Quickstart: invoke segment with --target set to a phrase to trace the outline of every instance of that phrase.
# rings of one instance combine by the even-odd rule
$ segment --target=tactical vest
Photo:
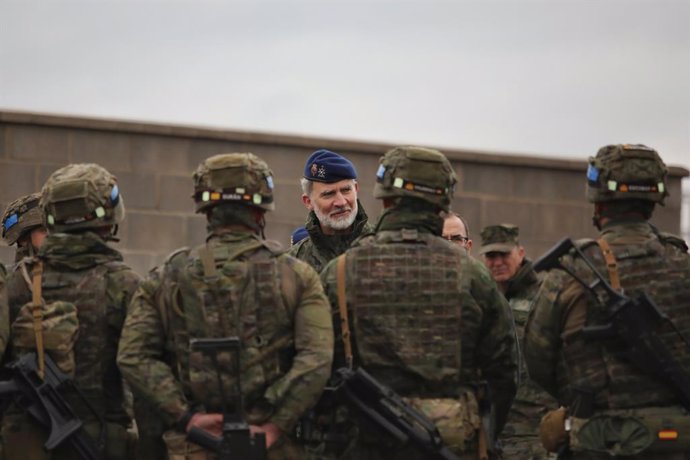
[[[281,269],[275,252],[257,238],[235,243],[210,242],[208,246],[191,251],[186,249],[174,253],[165,264],[162,283],[157,300],[164,321],[168,359],[177,377],[182,383],[187,398],[194,405],[208,411],[234,410],[233,404],[238,401],[236,377],[240,374],[241,392],[248,411],[262,411],[265,407],[260,407],[265,390],[289,370],[294,354],[293,343],[293,318],[286,308],[281,293]],[[222,391],[211,354],[190,350],[190,340],[196,338],[218,338],[238,336],[242,345],[238,364],[236,353],[220,352],[217,359],[222,385]],[[257,414],[258,420],[268,418],[266,413]]]
[[[647,375],[630,363],[624,355],[627,346],[619,340],[594,341],[585,339],[580,332],[564,338],[563,358],[569,386],[565,394],[576,394],[578,387],[593,392],[595,409],[614,409],[673,405],[677,403],[670,388],[658,378]],[[627,296],[634,297],[645,292],[653,299],[661,311],[669,317],[686,337],[690,337],[690,272],[688,268],[688,254],[650,234],[650,239],[641,244],[616,245],[615,240],[609,242],[617,263],[621,286]],[[674,354],[682,368],[690,373],[690,354],[685,344],[669,324],[663,323],[654,330]],[[601,250],[594,241],[582,243],[586,254],[604,276],[608,277],[607,267]],[[587,325],[602,325],[607,323],[606,311],[594,298],[588,298]],[[589,281],[594,278],[577,261],[573,264],[578,275]],[[559,387],[567,383],[561,380]]]
[[[124,264],[118,261],[111,261],[84,270],[56,271],[48,265],[43,273],[42,286],[42,296],[47,304],[60,301],[76,305],[79,328],[78,337],[74,347],[74,360],[76,365],[73,382],[95,407],[102,407],[105,400],[114,397],[105,393],[105,387],[121,387],[121,378],[118,372],[113,374],[110,368],[114,364],[102,358],[113,352],[108,350],[107,337],[113,333],[109,328],[107,305],[110,301],[107,296],[108,274],[121,268]],[[116,382],[106,380],[115,378]],[[115,407],[108,402],[109,407]],[[23,351],[14,349],[19,353]]]
[[[462,295],[460,250],[435,236],[404,230],[396,232],[381,232],[364,240],[347,253],[347,295],[354,333],[355,359],[375,377],[403,395],[417,396],[456,397],[459,390],[461,363],[461,335]]]

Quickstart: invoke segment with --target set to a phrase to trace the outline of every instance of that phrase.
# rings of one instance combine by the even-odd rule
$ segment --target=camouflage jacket
[[[628,347],[619,340],[588,340],[582,333],[582,327],[601,325],[608,323],[607,310],[564,270],[550,270],[547,274],[535,299],[525,333],[525,356],[531,378],[557,398],[561,404],[571,405],[584,396],[581,388],[592,394],[594,410],[639,407],[674,405],[675,398],[667,385],[641,371],[625,357],[625,352]],[[679,238],[659,233],[646,222],[612,222],[603,228],[600,237],[607,241],[616,259],[621,285],[627,295],[633,297],[645,292],[653,299],[661,311],[669,317],[686,337],[690,332],[690,260],[685,243]],[[690,373],[690,354],[678,335],[665,326],[654,330],[663,342],[673,350],[682,368]],[[608,279],[608,273],[603,254],[595,240],[585,240],[577,243],[603,276]],[[565,256],[562,261],[589,284],[594,278],[579,257]]]
[[[373,231],[373,226],[368,223],[368,217],[361,203],[358,200],[358,211],[350,233],[346,234],[328,235],[323,234],[316,214],[312,210],[309,214],[305,226],[309,234],[309,236],[296,244],[289,249],[289,254],[310,264],[318,273],[324,268],[329,261],[346,251],[357,238],[363,234]]]
[[[41,247],[38,256],[44,263],[43,272],[42,295],[46,302],[60,300],[72,302],[76,305],[79,324],[79,335],[75,345],[76,368],[74,382],[87,397],[92,405],[106,420],[127,423],[129,419],[124,410],[124,392],[121,374],[116,364],[117,348],[130,300],[140,281],[140,277],[123,263],[120,252],[111,247],[95,232],[74,233],[54,233],[48,236]],[[10,276],[8,282],[11,314],[14,318],[23,305],[31,301],[31,290],[19,267]],[[93,286],[100,282],[106,292],[97,294],[104,300],[104,305],[93,306],[93,298],[79,300],[83,286]],[[74,408],[81,418],[88,418],[93,415],[85,408]],[[84,302],[90,305],[88,309],[80,308]],[[24,259],[23,263],[30,264],[29,259]],[[29,266],[28,271],[30,277],[31,270]]]
[[[506,284],[505,296],[509,302],[514,318],[520,351],[519,378],[519,387],[508,417],[508,421],[502,435],[506,437],[518,436],[522,437],[529,436],[536,438],[541,417],[548,411],[557,407],[556,401],[533,381],[529,379],[522,349],[524,341],[524,331],[533,298],[535,297],[539,288],[541,281],[537,274],[532,267],[531,261],[525,259],[517,272]]]
[[[6,275],[6,270],[3,264],[0,264],[0,361],[3,358],[9,338],[9,331],[10,319],[8,302],[7,297]]]
[[[459,272],[462,281],[451,289],[455,289],[456,308],[461,308],[460,337],[445,336],[444,340],[451,341],[446,346],[460,348],[459,385],[473,383],[483,379],[488,381],[492,389],[493,403],[496,410],[498,432],[502,427],[516,391],[517,358],[515,339],[515,331],[507,302],[501,294],[487,269],[479,262],[469,257],[465,251],[439,237],[443,223],[436,214],[413,209],[408,212],[384,212],[374,234],[363,237],[345,254],[348,259],[357,258],[356,252],[368,247],[390,245],[404,252],[406,246],[421,245],[429,250],[439,260],[452,256],[458,265],[440,267],[431,278],[441,278],[442,269]],[[404,395],[418,395],[435,386],[429,381],[424,381],[423,371],[413,378],[399,368],[378,373],[372,368],[369,372]],[[334,328],[339,335],[339,319],[336,278],[336,260],[331,261],[321,274],[334,314]],[[350,278],[356,276],[348,261],[347,282],[348,315],[352,315],[357,306],[353,299],[366,293],[352,293]],[[357,342],[358,325],[356,318],[351,325],[355,362],[359,353]],[[336,360],[342,361],[342,338],[336,337]],[[429,291],[429,295],[433,295],[422,275],[416,281],[425,284],[419,289]],[[414,321],[420,320],[424,306],[420,305]],[[383,358],[390,346],[381,345],[380,350]],[[373,296],[384,297],[385,292],[374,292]],[[416,264],[416,260],[409,260],[410,268]],[[441,285],[435,282],[436,289],[441,289]],[[379,303],[381,309],[386,303]],[[391,291],[396,289],[389,285]],[[448,373],[450,368],[442,371]]]
[[[192,251],[186,249],[175,252],[163,266],[152,271],[135,295],[120,344],[118,362],[127,381],[160,411],[166,423],[171,426],[190,410],[219,412],[224,402],[230,411],[236,399],[235,384],[239,373],[245,404],[245,417],[252,424],[272,422],[284,432],[289,432],[300,416],[317,401],[329,376],[332,357],[333,335],[328,305],[317,275],[307,264],[273,249],[270,244],[249,233],[234,231],[208,238],[207,245]],[[218,390],[216,368],[207,357],[190,349],[190,340],[194,338],[215,338],[237,336],[241,341],[241,368],[226,364],[220,367],[225,382],[234,382],[224,386],[226,401],[222,400]],[[235,363],[233,356],[219,355],[219,363]],[[208,270],[217,270],[218,276],[209,274]]]

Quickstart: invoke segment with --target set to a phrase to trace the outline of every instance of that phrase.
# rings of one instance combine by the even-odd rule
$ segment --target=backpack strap
[[[43,261],[39,260],[33,265],[32,276],[32,302],[31,306],[36,342],[38,372],[39,378],[44,379],[45,359],[43,334],[42,287]]]
[[[345,355],[346,363],[349,369],[352,369],[353,365],[353,354],[352,349],[346,298],[346,255],[344,254],[337,259],[336,266],[336,273],[337,293],[339,312],[341,319],[341,332]]]
[[[609,276],[610,283],[613,289],[620,292],[621,288],[620,277],[619,277],[617,264],[615,256],[610,247],[607,241],[602,238],[597,239],[597,243],[601,249],[605,259]]]

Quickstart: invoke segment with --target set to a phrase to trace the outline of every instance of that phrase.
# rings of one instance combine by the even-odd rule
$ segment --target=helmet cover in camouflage
[[[212,156],[201,163],[193,174],[194,192],[193,198],[196,204],[196,212],[205,212],[214,205],[224,202],[240,203],[271,211],[275,209],[273,198],[273,191],[274,185],[272,172],[264,161],[252,153],[229,153]]]
[[[590,202],[599,202],[630,199],[641,199],[663,204],[664,198],[668,195],[666,183],[667,168],[657,152],[652,148],[639,144],[624,144],[622,145],[608,145],[601,148],[595,157],[590,157],[587,173],[587,197]]]
[[[8,245],[12,245],[33,229],[43,225],[43,212],[39,205],[41,193],[34,193],[19,198],[8,205],[2,218],[2,236]]]
[[[45,225],[50,231],[59,232],[72,231],[81,229],[105,227],[118,224],[124,219],[125,211],[123,198],[120,193],[116,177],[99,165],[90,163],[71,164],[57,170],[49,177],[42,189],[40,204],[44,210]]]
[[[419,198],[436,205],[448,212],[457,179],[455,173],[448,159],[439,151],[426,148],[409,146],[411,147],[396,147],[388,151],[380,160],[374,192],[375,198],[400,197],[409,196]]]
[[[518,237],[519,233],[519,229],[517,226],[510,224],[499,224],[485,227],[481,232],[482,245],[479,250],[479,254],[485,254],[491,252],[497,252],[506,253],[512,251],[513,248],[519,246]]]

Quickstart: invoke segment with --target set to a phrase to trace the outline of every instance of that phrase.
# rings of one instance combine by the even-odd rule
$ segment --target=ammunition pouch
[[[615,456],[633,456],[643,452],[651,454],[666,453],[690,452],[690,414],[683,407],[671,406],[669,407],[657,407],[599,411],[592,417],[587,419],[574,417],[568,417],[570,448],[573,452],[585,452],[600,453]]]
[[[560,448],[568,442],[568,434],[566,431],[566,422],[567,414],[564,406],[557,409],[549,411],[541,418],[539,429],[539,438],[544,448],[549,452],[553,453],[558,452]]]
[[[466,452],[466,444],[476,441],[482,422],[479,413],[479,405],[474,391],[465,391],[457,398],[402,398],[408,405],[424,414],[437,428],[445,445],[454,453]]]

